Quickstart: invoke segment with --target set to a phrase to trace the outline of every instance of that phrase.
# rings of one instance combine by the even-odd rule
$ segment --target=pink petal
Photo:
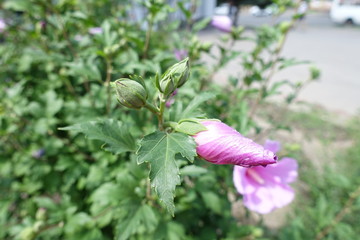
[[[228,16],[224,15],[222,16],[213,16],[211,24],[216,28],[222,31],[227,32],[231,32],[232,28],[232,22],[230,18]]]
[[[250,139],[244,137],[234,129],[219,121],[203,121],[202,123],[208,130],[200,132],[193,136],[197,144],[197,151],[198,155],[206,160],[215,164],[232,164],[247,167],[271,164],[275,163],[277,159],[276,155],[272,152],[263,148],[262,146],[254,142]]]
[[[272,140],[267,139],[264,145],[264,148],[273,152],[276,153],[281,149],[281,145],[280,142]]]
[[[259,187],[256,191],[251,194],[244,195],[244,205],[251,210],[257,212],[261,214],[266,214],[270,212],[276,208],[280,208],[285,206],[291,202],[294,198],[294,191],[289,186],[282,184],[272,184],[270,188],[270,186]]]
[[[4,20],[0,18],[0,32],[3,32],[5,30],[6,26],[6,24]]]
[[[236,190],[241,194],[249,194],[253,193],[256,189],[257,187],[256,183],[246,176],[246,170],[248,169],[240,166],[234,166],[233,175],[233,180]]]
[[[103,31],[101,27],[92,27],[94,28],[89,28],[88,32],[93,35],[102,34]]]
[[[283,158],[275,164],[273,165],[269,165],[269,166],[265,168],[257,167],[256,169],[260,176],[261,176],[266,180],[274,179],[272,180],[279,183],[290,183],[296,180],[298,175],[298,165],[296,160],[291,158]]]
[[[174,51],[175,57],[178,61],[182,60],[187,57],[188,53],[188,51],[184,49],[175,49]]]

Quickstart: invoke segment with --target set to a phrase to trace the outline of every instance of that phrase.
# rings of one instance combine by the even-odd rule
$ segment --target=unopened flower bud
[[[32,227],[27,227],[25,228],[21,231],[19,235],[19,239],[24,240],[33,240],[36,236],[36,234]]]
[[[44,208],[39,208],[36,213],[36,220],[42,221],[46,219],[46,209]]]
[[[124,78],[122,78],[115,81],[115,82],[110,85],[115,88],[117,95],[118,100],[124,107],[139,109],[145,105],[148,95],[146,90],[143,85],[133,80],[128,79]]]
[[[243,167],[266,166],[266,165],[276,163],[277,157],[275,154],[249,139],[243,136],[234,129],[219,121],[206,120],[201,122],[207,129],[207,130],[199,132],[193,136],[197,145],[197,152],[199,156],[208,161],[215,164],[229,164],[238,165]]]
[[[232,22],[229,16],[224,15],[222,16],[213,16],[211,23],[211,25],[220,30],[220,31],[227,32],[227,33],[231,32],[232,28]]]
[[[292,26],[291,22],[287,21],[283,21],[285,22],[281,22],[279,25],[279,28],[282,33],[286,33],[291,27]]]
[[[162,76],[160,81],[159,82],[158,87],[159,85],[159,90],[166,96],[170,95],[173,92],[178,88],[182,86],[187,80],[189,76],[189,60],[190,59],[186,58],[185,59],[175,64],[166,71]]]

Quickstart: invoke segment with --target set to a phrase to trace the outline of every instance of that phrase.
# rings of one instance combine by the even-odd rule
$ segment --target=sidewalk
[[[360,28],[352,26],[337,26],[332,23],[325,13],[309,15],[301,25],[291,31],[286,42],[281,55],[290,58],[295,58],[299,60],[309,60],[322,71],[320,81],[312,83],[301,92],[299,99],[312,103],[319,104],[332,111],[347,114],[354,114],[359,113],[360,107]],[[309,74],[307,65],[301,66],[291,67],[275,75],[273,80],[282,80],[287,79],[295,82],[307,79]],[[225,84],[229,75],[235,75],[241,69],[236,62],[232,62],[219,74],[217,74],[215,80],[220,83]],[[200,33],[200,39],[209,42],[215,42],[224,34],[214,29],[210,29]],[[244,15],[240,18],[240,22],[249,25],[253,21],[256,25],[268,21],[264,18],[258,18]],[[253,44],[246,42],[236,44],[235,49],[248,50],[252,48]]]

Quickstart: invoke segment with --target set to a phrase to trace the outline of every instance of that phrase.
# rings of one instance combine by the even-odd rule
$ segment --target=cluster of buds
[[[134,80],[126,78],[121,78],[110,84],[115,89],[119,103],[124,106],[130,108],[139,109],[145,106],[147,102],[148,94],[146,87],[143,81],[138,80]],[[187,80],[189,76],[189,59],[187,58],[170,67],[161,77],[161,80],[158,76],[156,80],[156,85],[158,89],[163,95],[165,99],[171,96],[177,88],[181,87]]]

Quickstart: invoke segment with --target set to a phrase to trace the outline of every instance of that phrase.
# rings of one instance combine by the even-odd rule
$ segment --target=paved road
[[[360,27],[348,26],[338,26],[333,24],[326,13],[314,13],[308,15],[306,19],[296,28],[291,31],[285,46],[281,55],[288,57],[294,57],[301,60],[311,60],[322,72],[320,81],[310,84],[300,95],[300,99],[320,104],[331,110],[339,113],[352,114],[360,112]],[[306,79],[308,75],[307,67],[303,66],[289,68],[289,69],[276,75],[275,79],[288,79],[295,81]],[[244,14],[239,18],[239,23],[249,28],[273,21],[272,17],[254,17]],[[216,30],[208,30],[200,34],[201,39],[208,41],[216,41],[221,34]],[[228,74],[237,68],[232,62],[226,70],[218,74],[217,81],[225,82]],[[236,47],[243,49],[248,49],[253,46],[250,44],[243,44]]]

